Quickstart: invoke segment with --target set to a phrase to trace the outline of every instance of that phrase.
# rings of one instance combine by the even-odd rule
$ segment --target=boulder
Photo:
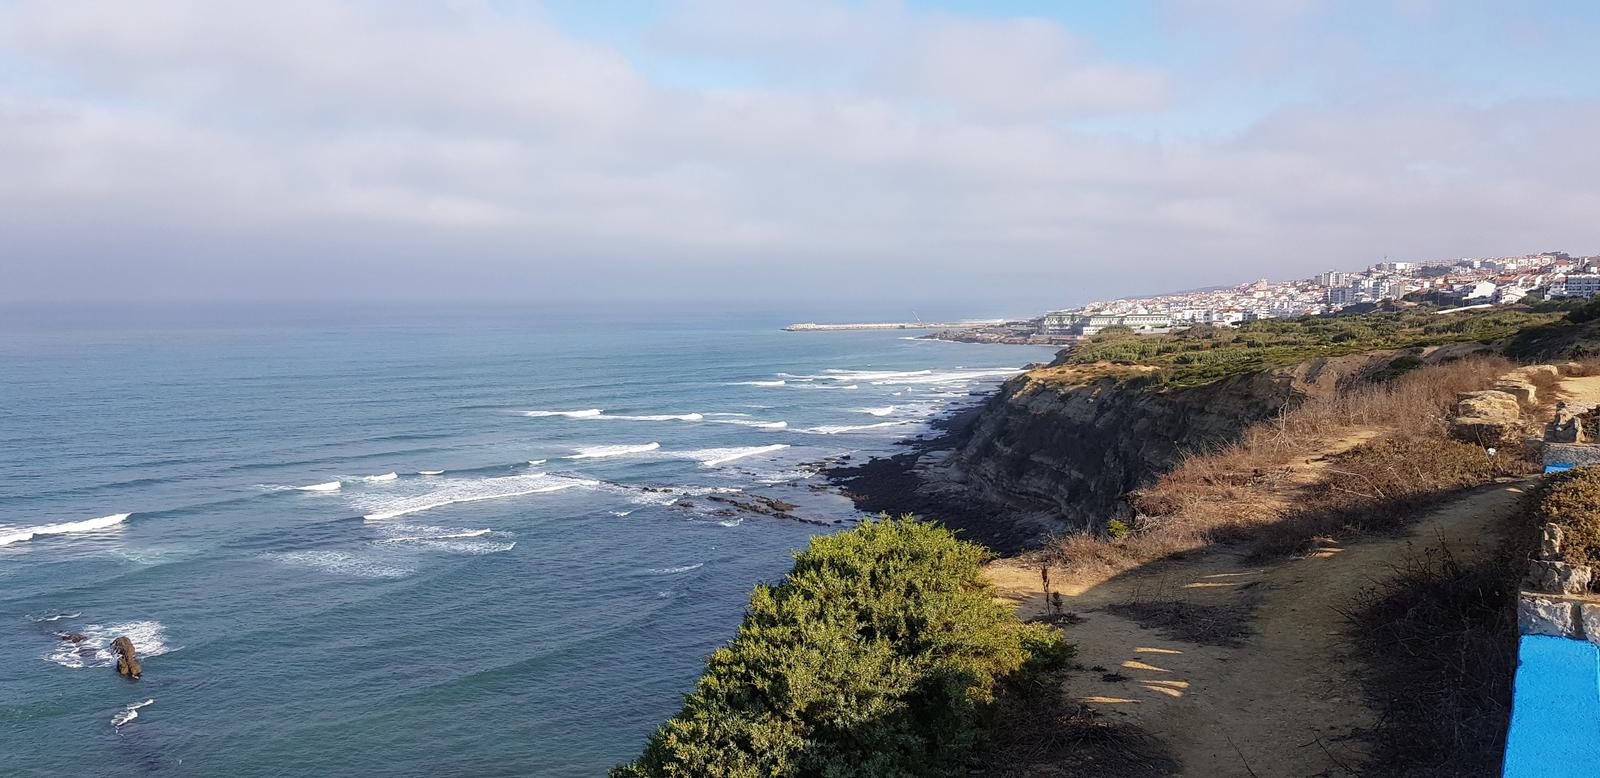
[[[1537,387],[1532,383],[1526,380],[1512,379],[1504,379],[1499,381],[1494,385],[1493,390],[1514,396],[1519,402],[1531,405],[1537,403]]]
[[[136,651],[131,639],[126,636],[120,636],[113,641],[111,645],[112,652],[117,658],[117,669],[120,674],[131,679],[137,679],[141,677],[142,670],[136,659]]]
[[[1564,594],[1581,594],[1587,591],[1591,578],[1591,570],[1586,566],[1575,565],[1554,561],[1535,561],[1530,564],[1527,587],[1535,591]]]
[[[1576,362],[1568,361],[1559,366],[1560,372],[1568,376],[1581,377],[1585,375],[1586,371],[1583,364]]]
[[[1577,603],[1538,597],[1525,593],[1519,598],[1518,611],[1519,633],[1526,635],[1547,635],[1561,637],[1571,637],[1577,635],[1580,625],[1577,615]]]
[[[1541,529],[1540,549],[1539,554],[1540,558],[1546,560],[1559,560],[1563,539],[1563,529],[1557,524],[1545,524]]]
[[[1521,408],[1516,396],[1508,392],[1497,390],[1483,390],[1458,394],[1457,416],[1486,417],[1508,416],[1512,418],[1520,418]]]
[[[1580,621],[1583,633],[1591,643],[1600,644],[1600,603],[1589,602],[1579,605]]]
[[[1549,442],[1562,443],[1582,443],[1584,439],[1581,415],[1573,410],[1563,407],[1558,407],[1554,417],[1546,427],[1544,439]]]
[[[1458,417],[1451,422],[1449,432],[1454,439],[1487,447],[1499,447],[1516,445],[1522,433],[1522,428],[1519,422],[1502,418],[1468,417]]]

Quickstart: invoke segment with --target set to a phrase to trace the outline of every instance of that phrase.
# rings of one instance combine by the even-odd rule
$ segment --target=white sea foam
[[[768,430],[785,429],[788,425],[788,421],[762,421],[746,419],[728,418],[710,420],[714,423],[728,424]]]
[[[573,488],[599,485],[600,481],[549,475],[540,471],[507,476],[470,479],[438,479],[426,481],[427,490],[411,494],[369,494],[358,496],[353,502],[355,508],[364,512],[364,518],[368,520],[382,520],[456,504],[555,492]]]
[[[762,446],[718,448],[712,448],[683,452],[682,456],[698,460],[704,467],[712,467],[748,457],[773,452],[790,447],[786,444],[773,444]]]
[[[527,417],[545,417],[560,416],[570,418],[590,418],[602,416],[602,409],[585,409],[581,410],[562,411],[540,410],[525,411],[523,415]]]
[[[310,568],[333,574],[361,578],[383,579],[398,578],[413,574],[415,570],[390,564],[373,558],[335,550],[305,550],[271,554],[267,557],[288,565]]]
[[[879,417],[887,416],[894,413],[897,407],[893,405],[888,406],[860,408],[856,409],[857,412],[863,413]]]
[[[826,425],[798,430],[806,433],[828,435],[857,432],[899,426],[903,426],[916,423],[911,421],[889,421],[871,424],[859,425]]]
[[[154,700],[152,698],[144,701],[127,705],[124,710],[114,715],[111,720],[112,725],[118,728],[138,718],[138,710],[146,706],[153,704]]]
[[[398,531],[414,533],[383,538],[374,542],[381,543],[399,543],[459,539],[479,537],[492,533],[492,529],[462,530],[458,531],[434,527],[405,526],[394,528]]]
[[[634,512],[633,510],[619,511],[612,510],[614,511],[609,511],[610,514],[616,517],[625,517],[629,515]]]
[[[646,570],[647,574],[658,575],[668,575],[692,571],[703,567],[704,562],[695,564],[675,567],[663,568],[655,568]]]
[[[729,385],[739,385],[761,387],[780,387],[786,385],[786,380],[779,379],[777,380],[758,380],[734,382]]]
[[[643,444],[598,446],[579,448],[576,453],[566,458],[572,459],[604,458],[631,455],[650,452],[660,448],[660,444],[656,442]]]
[[[428,476],[433,476],[442,475],[444,472],[444,470],[422,470],[417,472],[419,475]]]
[[[64,619],[78,618],[82,613],[76,612],[67,613],[64,612],[60,613],[54,613],[44,616],[38,617],[34,617],[30,614],[26,616],[32,623],[45,623],[58,621]]]
[[[362,481],[371,482],[383,482],[396,480],[399,476],[395,471],[383,474],[363,477]]]
[[[597,418],[607,419],[641,421],[699,421],[704,419],[704,415],[699,413],[688,413],[684,414],[631,415],[602,415]]]
[[[340,489],[342,485],[340,481],[332,481],[328,482],[296,487],[296,490],[311,492],[325,492],[336,491]]]
[[[538,459],[534,460],[528,460],[528,464],[531,466],[536,466],[545,464],[548,461],[545,459]]]
[[[141,620],[104,625],[89,624],[74,630],[85,637],[82,641],[74,642],[63,640],[59,642],[54,651],[44,658],[66,668],[78,669],[89,667],[108,667],[115,665],[115,656],[110,650],[110,644],[118,637],[126,636],[133,642],[140,659],[162,655],[171,650],[166,644],[163,624],[152,620]]]
[[[40,535],[68,534],[103,530],[119,524],[132,514],[125,513],[73,522],[39,525],[28,527],[0,529],[0,546],[26,541]]]

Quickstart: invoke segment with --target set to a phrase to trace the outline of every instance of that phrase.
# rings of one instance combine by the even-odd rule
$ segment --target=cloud
[[[1108,58],[1105,45],[1056,20],[969,17],[889,3],[695,2],[670,13],[639,36],[643,49],[570,34],[548,16],[487,3],[217,2],[150,1],[135,14],[116,2],[25,2],[1,6],[0,84],[0,175],[1,297],[371,296],[568,297],[576,295],[855,295],[896,299],[966,296],[1020,311],[1110,294],[1357,266],[1381,256],[1434,256],[1560,248],[1591,252],[1600,178],[1582,130],[1600,118],[1600,102],[1580,95],[1466,102],[1417,91],[1275,101],[1232,129],[1197,132],[1174,129],[1209,106],[1180,66]],[[660,57],[720,66],[695,84],[660,74]],[[1259,83],[1260,72],[1207,60],[1219,88]],[[1259,22],[1303,34],[1322,7]],[[1331,85],[1344,76],[1302,65]]]

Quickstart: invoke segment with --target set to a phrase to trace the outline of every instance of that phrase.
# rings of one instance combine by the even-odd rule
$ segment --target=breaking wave
[[[789,448],[788,444],[774,444],[764,446],[713,448],[683,452],[682,456],[697,460],[705,467],[712,467],[748,457]]]
[[[695,564],[675,567],[663,568],[656,568],[645,570],[646,573],[654,575],[667,575],[687,572],[701,568],[704,563],[697,563]]]
[[[362,480],[368,482],[383,482],[395,480],[399,477],[395,471],[383,474],[363,477]]]
[[[699,421],[704,419],[704,415],[699,413],[681,414],[635,415],[601,415],[597,418],[608,419],[642,421]]]
[[[159,622],[151,620],[140,620],[107,625],[89,624],[77,629],[76,634],[82,635],[83,639],[79,641],[60,640],[55,650],[44,658],[63,667],[78,669],[89,667],[109,667],[115,664],[115,656],[110,650],[110,644],[118,637],[126,636],[133,642],[140,659],[162,655],[171,650],[165,643],[164,627]]]
[[[444,470],[422,470],[417,472],[419,475],[428,476],[433,476],[442,475],[444,472]]]
[[[658,441],[644,444],[599,446],[579,448],[576,453],[566,458],[570,459],[606,458],[644,453],[660,449]]]
[[[367,520],[382,520],[456,504],[555,492],[577,487],[598,486],[599,481],[550,475],[540,472],[508,476],[462,480],[437,480],[428,482],[432,488],[422,493],[401,496],[381,495],[363,495],[354,501],[355,508],[365,511],[363,518]]]
[[[112,717],[111,722],[114,727],[118,728],[138,718],[138,710],[153,703],[155,699],[151,698],[144,701],[127,705],[125,709]]]
[[[897,406],[889,405],[890,406],[861,408],[855,410],[858,412],[880,417],[887,416],[895,412]]]
[[[342,485],[340,481],[333,481],[329,482],[296,487],[297,491],[320,492],[336,491],[340,489]]]
[[[788,421],[762,421],[746,419],[732,418],[710,420],[714,423],[735,425],[753,428],[774,430],[779,429],[786,429],[788,425]]]
[[[758,380],[734,382],[729,385],[737,385],[761,387],[778,387],[786,385],[786,381],[781,379],[776,380]]]
[[[911,421],[889,421],[871,424],[859,425],[826,425],[799,430],[806,433],[828,435],[856,432],[898,426],[903,426],[916,423]]]
[[[0,546],[26,541],[40,535],[67,534],[103,530],[119,524],[132,514],[125,513],[103,517],[72,522],[31,526],[22,528],[0,529]]]
[[[602,413],[602,409],[586,409],[582,410],[561,411],[539,410],[526,411],[522,415],[528,417],[544,417],[561,416],[569,418],[588,418],[599,417]]]

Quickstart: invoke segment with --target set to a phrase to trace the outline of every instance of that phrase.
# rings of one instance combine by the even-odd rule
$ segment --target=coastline
[[[1005,330],[998,331],[990,329],[971,329],[953,330],[947,329],[917,337],[916,339],[949,342],[1001,345],[1051,346],[1070,347],[1081,341],[1081,337],[1030,334],[1022,335]]]
[[[970,437],[973,424],[996,395],[995,388],[976,401],[951,410],[931,421],[932,433],[899,442],[907,451],[886,456],[877,456],[860,463],[832,464],[819,471],[863,512],[896,516],[908,513],[943,524],[965,539],[980,543],[1003,556],[1015,556],[1035,544],[1038,534],[1009,519],[1004,509],[963,495],[960,485],[948,480],[928,478],[928,460],[941,460],[954,454]]]

